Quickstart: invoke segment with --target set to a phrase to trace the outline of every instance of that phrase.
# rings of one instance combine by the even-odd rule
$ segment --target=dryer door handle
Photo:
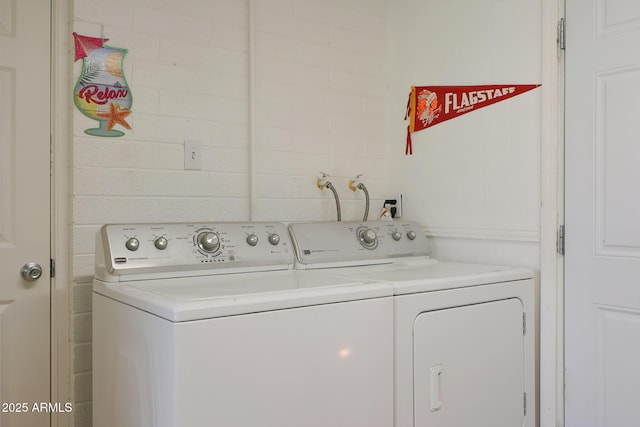
[[[430,368],[430,408],[431,412],[435,412],[441,410],[443,406],[441,399],[441,381],[443,370],[443,365],[438,365]]]

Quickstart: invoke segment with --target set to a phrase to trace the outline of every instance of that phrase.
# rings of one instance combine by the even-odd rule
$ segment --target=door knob
[[[23,279],[27,281],[34,281],[40,278],[43,272],[42,268],[38,263],[34,262],[29,262],[21,267],[20,273]]]

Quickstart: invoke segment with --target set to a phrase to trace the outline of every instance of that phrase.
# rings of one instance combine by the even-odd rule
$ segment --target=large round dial
[[[377,247],[378,241],[377,236],[374,230],[369,228],[363,227],[358,230],[358,238],[362,246],[368,249],[373,249]]]
[[[411,230],[407,232],[407,236],[410,240],[414,240],[417,236],[416,232],[412,230]]]
[[[209,253],[213,253],[217,251],[220,247],[220,239],[217,233],[208,231],[199,233],[197,239],[197,243],[200,249],[205,252]]]

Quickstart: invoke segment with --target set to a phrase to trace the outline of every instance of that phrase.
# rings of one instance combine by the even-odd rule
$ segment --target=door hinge
[[[523,335],[526,335],[526,313],[523,312]]]
[[[565,227],[564,225],[560,225],[558,229],[557,238],[557,250],[558,254],[563,255],[565,254]]]
[[[524,415],[525,417],[527,414],[527,394],[525,391],[523,394],[524,399],[523,397]]]
[[[560,50],[565,50],[565,42],[566,44],[565,37],[565,18],[561,18],[558,24],[557,33],[557,38],[558,46]]]
[[[51,278],[55,277],[55,261],[54,259],[50,259],[50,276]]]

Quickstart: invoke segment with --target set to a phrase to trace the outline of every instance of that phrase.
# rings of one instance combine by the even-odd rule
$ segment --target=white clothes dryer
[[[98,233],[96,243],[96,274],[93,298],[93,422],[96,427],[272,426],[277,427],[390,427],[393,423],[393,293],[390,285],[343,277],[324,271],[293,271],[294,253],[286,226],[276,223],[193,223],[189,224],[134,224],[104,225]]]
[[[395,427],[458,427],[463,426],[486,427],[536,427],[534,280],[532,272],[526,269],[474,264],[438,262],[430,257],[428,240],[418,223],[407,221],[290,224],[290,229],[294,243],[299,269],[323,268],[347,278],[366,281],[375,280],[394,286],[395,412]]]

